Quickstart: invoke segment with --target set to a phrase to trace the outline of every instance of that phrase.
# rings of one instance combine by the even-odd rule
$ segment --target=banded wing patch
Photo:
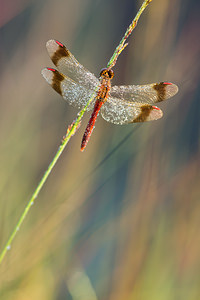
[[[160,102],[169,98],[175,95],[178,91],[178,87],[174,84],[167,82],[159,82],[161,83],[156,83],[144,85],[140,85],[118,86],[114,86],[112,87],[110,92],[110,96],[115,98],[119,98],[122,100],[127,101],[131,103],[133,102],[144,103],[152,104]]]
[[[119,125],[125,124],[132,123],[149,121],[154,120],[161,118],[163,114],[161,109],[146,103],[132,102],[125,101],[117,98],[109,97],[108,98],[108,99],[102,107],[101,110],[101,114],[104,119],[109,122],[116,124],[121,124]]]
[[[55,40],[49,40],[46,44],[47,50],[52,61],[59,71],[64,74],[68,75],[73,79],[79,84],[88,89],[94,90],[100,83],[98,79],[95,76],[95,75],[90,72],[79,63],[71,53],[64,45],[59,42]]]
[[[94,91],[86,89],[85,87],[77,83],[73,80],[56,70],[51,68],[44,68],[41,73],[46,80],[52,87],[55,91],[59,93],[69,104],[80,109],[84,108],[84,107],[87,103],[94,93]],[[87,109],[87,111],[91,110],[94,106],[95,96],[93,100],[90,104]]]

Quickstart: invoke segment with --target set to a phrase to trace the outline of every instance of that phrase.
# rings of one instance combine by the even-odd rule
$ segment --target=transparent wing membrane
[[[118,86],[114,86],[112,87],[110,92],[110,96],[115,98],[119,98],[126,101],[131,102],[145,103],[152,104],[160,102],[169,98],[175,95],[178,91],[178,87],[174,84],[165,82],[160,82],[162,83],[156,83],[144,85],[140,85]]]
[[[66,47],[59,42],[54,40],[49,40],[46,45],[47,49],[48,52],[51,59],[59,71],[64,74],[69,75],[73,79],[79,84],[88,89],[94,90],[99,84],[99,80],[95,77],[95,75],[90,72],[80,64]]]
[[[68,77],[54,69],[48,68],[44,68],[42,71],[42,75],[51,86],[57,92],[71,105],[80,109],[82,109],[87,103],[94,93],[94,91],[86,89],[85,87],[77,83]],[[94,99],[87,109],[88,111],[92,109],[94,105]]]
[[[162,117],[163,114],[161,110],[155,106],[152,106],[148,104],[133,102],[128,102],[117,98],[109,97],[105,104],[102,106],[101,110],[101,114],[104,119],[109,122],[111,122],[115,124],[120,124],[120,125],[124,124],[147,121],[156,120]]]

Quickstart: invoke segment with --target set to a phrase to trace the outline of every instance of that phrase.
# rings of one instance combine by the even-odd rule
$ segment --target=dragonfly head
[[[114,73],[113,70],[105,68],[103,68],[100,73],[101,78],[102,77],[105,77],[111,79],[114,77]]]

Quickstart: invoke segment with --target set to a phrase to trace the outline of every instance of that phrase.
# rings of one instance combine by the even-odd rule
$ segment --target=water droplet
[[[11,249],[11,245],[8,245],[7,248],[7,250],[10,250]]]

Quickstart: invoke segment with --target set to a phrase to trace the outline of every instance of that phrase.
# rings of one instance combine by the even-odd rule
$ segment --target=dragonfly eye
[[[100,76],[106,76],[107,75],[111,80],[113,78],[114,74],[115,73],[111,70],[106,69],[108,68],[103,68],[100,73]]]
[[[112,79],[114,77],[114,73],[113,70],[109,70],[108,73],[110,79]]]
[[[100,76],[104,75],[108,72],[106,68],[102,68],[104,69],[101,69],[100,74]]]

